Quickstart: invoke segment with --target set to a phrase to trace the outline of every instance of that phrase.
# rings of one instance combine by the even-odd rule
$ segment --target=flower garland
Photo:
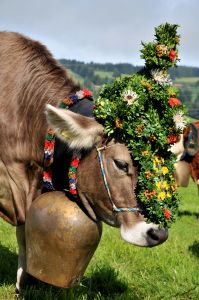
[[[177,46],[180,38],[177,34],[177,25],[172,25],[167,23],[155,28],[155,41],[148,43],[142,43],[141,57],[145,59],[145,67],[139,72],[131,76],[118,78],[111,84],[104,85],[96,102],[95,115],[97,120],[104,125],[107,135],[117,137],[128,146],[129,150],[133,153],[133,160],[137,160],[138,172],[137,197],[145,211],[148,221],[160,224],[166,227],[174,221],[179,201],[176,189],[175,181],[173,176],[174,170],[173,165],[176,157],[169,151],[170,146],[177,141],[177,136],[181,133],[186,124],[185,117],[185,109],[178,97],[178,91],[173,85],[168,73],[168,68],[175,66],[179,59]]]
[[[43,181],[43,187],[48,190],[54,190],[52,179],[52,172],[51,168],[53,161],[54,150],[55,142],[55,135],[53,129],[49,128],[47,132],[47,133],[44,145],[44,160]],[[71,159],[68,175],[69,181],[69,191],[72,195],[76,196],[77,195],[76,184],[76,173],[79,163],[80,158],[80,154],[74,154]],[[67,109],[76,103],[86,98],[92,98],[92,93],[88,89],[84,89],[79,91],[78,91],[73,95],[70,96],[62,101],[59,107],[65,109]]]

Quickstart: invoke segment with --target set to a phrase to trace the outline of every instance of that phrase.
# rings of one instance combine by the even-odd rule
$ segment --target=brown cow
[[[187,187],[189,183],[189,179],[191,175],[194,182],[199,186],[199,154],[198,147],[199,139],[198,141],[199,135],[198,136],[199,128],[199,121],[198,121],[188,125],[184,130],[183,134],[181,134],[178,142],[171,147],[171,151],[175,154],[177,155],[177,161],[175,164],[175,176],[178,186]]]
[[[10,223],[17,226],[17,236],[19,247],[19,259],[17,277],[17,289],[20,290],[25,275],[26,267],[24,225],[27,212],[33,200],[41,193],[42,185],[43,157],[44,140],[48,128],[47,119],[58,137],[56,141],[57,148],[55,153],[54,166],[55,173],[54,184],[55,189],[60,190],[64,187],[65,175],[63,179],[61,174],[66,174],[63,161],[60,162],[60,158],[66,158],[68,154],[67,142],[71,149],[79,150],[84,149],[85,160],[80,161],[78,174],[79,194],[83,204],[92,218],[100,219],[111,225],[120,227],[122,237],[128,242],[142,246],[155,246],[167,240],[167,230],[160,229],[154,224],[147,224],[141,214],[127,211],[120,213],[115,213],[104,185],[98,160],[95,146],[99,147],[103,146],[106,138],[103,132],[103,127],[92,118],[80,115],[70,111],[57,108],[62,100],[79,90],[78,86],[71,80],[66,71],[52,56],[45,47],[38,42],[25,37],[17,33],[7,32],[0,32],[0,153],[0,216]],[[127,147],[114,139],[108,142],[108,147],[104,150],[103,161],[113,203],[118,207],[136,208],[137,204],[134,192],[137,178],[136,170]]]

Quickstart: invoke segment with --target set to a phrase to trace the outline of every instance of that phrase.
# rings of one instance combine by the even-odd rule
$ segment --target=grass
[[[108,78],[112,79],[113,77],[113,72],[103,71],[96,70],[95,73],[95,75],[97,75],[102,78]]]
[[[184,84],[189,83],[197,83],[195,82],[199,81],[199,77],[180,77],[175,79],[175,83],[183,83],[181,84],[186,83]]]
[[[160,300],[164,299],[173,300],[199,299],[199,221],[198,217],[199,207],[199,199],[196,186],[191,182],[188,188],[182,188],[179,190],[182,199],[178,217],[175,224],[172,225],[168,241],[160,246],[153,248],[141,248],[130,245],[121,240],[118,230],[112,227],[104,226],[102,239],[85,273],[85,275],[80,285],[67,290],[63,289],[55,288],[46,284],[38,283],[32,289],[28,289],[21,299],[42,300],[105,300],[109,299],[122,300]],[[17,265],[17,249],[15,235],[15,229],[1,220],[0,228],[0,300],[10,300],[15,299],[14,290],[15,292],[15,280]]]
[[[85,84],[84,83],[84,79],[78,74],[74,72],[70,69],[67,69],[67,71],[74,81],[80,84],[81,85]]]

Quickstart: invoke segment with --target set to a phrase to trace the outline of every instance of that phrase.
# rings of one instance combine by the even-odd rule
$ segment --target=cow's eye
[[[114,162],[118,169],[119,169],[127,173],[128,173],[128,163],[124,162],[126,161],[118,160],[114,160]]]

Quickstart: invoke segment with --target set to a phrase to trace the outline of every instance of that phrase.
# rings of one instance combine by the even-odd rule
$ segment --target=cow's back
[[[14,224],[19,223],[23,223],[25,219],[25,213],[32,201],[39,192],[39,186],[41,179],[44,140],[47,126],[44,110],[46,103],[50,103],[56,105],[69,94],[75,91],[77,87],[69,77],[66,72],[52,56],[46,48],[38,42],[25,37],[17,33],[7,32],[0,32],[0,138],[0,215],[8,221]]]

